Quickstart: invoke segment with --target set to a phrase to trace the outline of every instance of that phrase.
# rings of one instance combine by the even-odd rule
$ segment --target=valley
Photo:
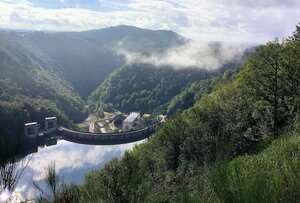
[[[0,170],[14,170],[6,167],[27,159],[31,160],[25,172],[38,191],[33,193],[25,180],[13,186],[24,195],[31,192],[30,198],[38,197],[47,202],[268,202],[297,202],[299,195],[299,125],[300,71],[299,67],[300,41],[300,27],[282,41],[276,39],[261,45],[245,47],[218,42],[212,42],[200,45],[172,31],[166,30],[150,30],[122,25],[103,29],[75,32],[14,31],[6,30],[0,31]],[[60,188],[47,198],[42,188],[50,182],[49,177],[56,177],[51,189]],[[0,177],[0,186],[6,184],[2,180],[5,175],[15,173],[4,173]],[[19,155],[7,159],[8,151]],[[47,165],[46,174],[43,178],[42,165]],[[60,178],[64,175],[69,176],[65,184]],[[22,143],[25,134],[27,143]]]
[[[166,114],[168,104],[172,98],[188,87],[194,82],[204,80],[219,73],[218,71],[212,72],[194,67],[175,71],[171,66],[159,67],[146,63],[126,63],[126,58],[118,53],[115,49],[124,49],[145,54],[145,55],[161,53],[177,46],[181,46],[190,41],[171,31],[162,31],[147,30],[129,26],[118,26],[110,28],[81,32],[50,33],[44,32],[20,32],[4,31],[0,33],[1,47],[1,73],[0,80],[2,88],[0,100],[1,130],[13,129],[14,133],[22,131],[24,123],[35,121],[41,121],[46,117],[56,116],[64,126],[71,127],[85,118],[89,112],[93,112],[102,117],[104,112],[116,108],[127,114],[133,111],[154,115]],[[233,58],[234,65],[221,67],[220,72],[238,67],[242,60]],[[214,47],[217,51],[219,45]],[[118,47],[122,43],[122,47]]]

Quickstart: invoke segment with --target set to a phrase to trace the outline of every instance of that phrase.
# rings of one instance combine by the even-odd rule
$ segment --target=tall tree
[[[282,44],[277,40],[275,40],[257,48],[255,54],[248,60],[246,64],[246,68],[243,72],[244,84],[257,99],[258,102],[260,100],[268,102],[272,109],[272,117],[273,121],[272,128],[273,134],[276,135],[277,134],[277,130],[282,120],[279,116],[280,114],[281,105],[283,94],[283,86],[284,86],[282,74]]]
[[[285,99],[286,109],[287,110],[289,114],[295,115],[295,114],[299,113],[300,109],[300,57],[299,59],[300,53],[300,26],[297,26],[297,29],[292,37],[285,41],[283,49],[283,53],[282,57],[283,59],[282,63],[283,69],[283,77],[286,83],[284,87],[286,95]]]
[[[300,38],[300,24],[299,22],[297,26],[296,24],[296,30],[292,33],[294,34],[287,39],[291,40],[298,40],[299,42]]]

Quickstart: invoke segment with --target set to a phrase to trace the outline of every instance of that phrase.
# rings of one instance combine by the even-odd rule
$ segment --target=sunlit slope
[[[35,47],[26,42],[22,34],[12,33],[0,33],[0,75],[1,85],[0,100],[4,106],[4,102],[9,102],[11,106],[14,101],[21,112],[21,106],[27,103],[32,106],[33,110],[28,110],[27,114],[31,114],[24,120],[31,120],[34,111],[33,109],[38,106],[41,108],[49,108],[54,107],[73,120],[77,120],[82,118],[83,114],[82,114],[84,103],[79,96],[60,74],[60,67],[55,64],[50,58]],[[52,104],[41,105],[46,100]],[[2,119],[5,124],[5,119],[10,119],[8,113],[7,117]],[[9,111],[5,106],[3,109]],[[51,114],[55,117],[55,113],[49,113]],[[36,102],[40,104],[32,105]]]

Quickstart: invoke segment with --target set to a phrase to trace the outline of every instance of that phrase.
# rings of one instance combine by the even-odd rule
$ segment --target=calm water
[[[143,142],[143,141],[132,143],[119,145],[101,146],[96,146],[77,144],[69,142],[63,140],[59,140],[57,145],[43,148],[39,149],[38,152],[33,155],[29,155],[27,158],[31,157],[30,161],[24,172],[23,177],[20,181],[18,185],[17,190],[26,198],[32,198],[38,194],[31,184],[32,180],[41,181],[43,177],[45,168],[51,161],[55,161],[56,166],[56,170],[60,176],[64,178],[67,183],[71,183],[78,184],[83,182],[85,174],[93,169],[99,168],[109,161],[114,157],[120,157],[126,150],[130,150],[137,144]]]

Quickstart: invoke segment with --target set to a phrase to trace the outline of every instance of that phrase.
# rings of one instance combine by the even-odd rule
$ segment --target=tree
[[[12,138],[5,133],[3,137],[0,136],[0,202],[10,202],[11,195],[12,195],[16,188],[18,183],[22,177],[23,173],[26,168],[32,157],[33,156],[28,156],[27,158],[23,158],[20,160],[17,159],[19,151],[18,151],[21,146],[21,136],[16,136]]]
[[[296,30],[294,31],[292,36],[288,38],[288,40],[297,41],[298,40],[299,42],[300,38],[300,24],[299,22],[297,26],[296,24]]]
[[[286,83],[284,87],[284,91],[286,95],[284,99],[286,106],[285,105],[286,110],[290,115],[294,115],[298,113],[299,113],[300,107],[300,57],[299,59],[300,53],[300,28],[298,25],[297,30],[298,28],[297,32],[299,36],[293,40],[286,40],[283,47],[282,61],[283,71],[283,79],[284,79]]]
[[[272,127],[273,135],[277,135],[278,128],[283,120],[280,116],[280,112],[283,98],[284,83],[282,61],[282,44],[277,40],[275,40],[257,48],[255,53],[246,63],[245,68],[240,74],[240,83],[243,87],[248,89],[256,99],[257,101],[262,100],[267,102],[271,105],[272,109],[272,118],[273,122]]]
[[[38,202],[45,203],[49,202],[58,203],[71,203],[79,202],[79,190],[76,186],[72,185],[67,185],[62,178],[58,175],[56,171],[55,162],[50,162],[48,166],[45,169],[44,177],[43,182],[44,180],[44,185],[39,184],[37,181],[33,181],[32,183],[35,189],[36,188],[40,193],[40,195],[38,199]]]

